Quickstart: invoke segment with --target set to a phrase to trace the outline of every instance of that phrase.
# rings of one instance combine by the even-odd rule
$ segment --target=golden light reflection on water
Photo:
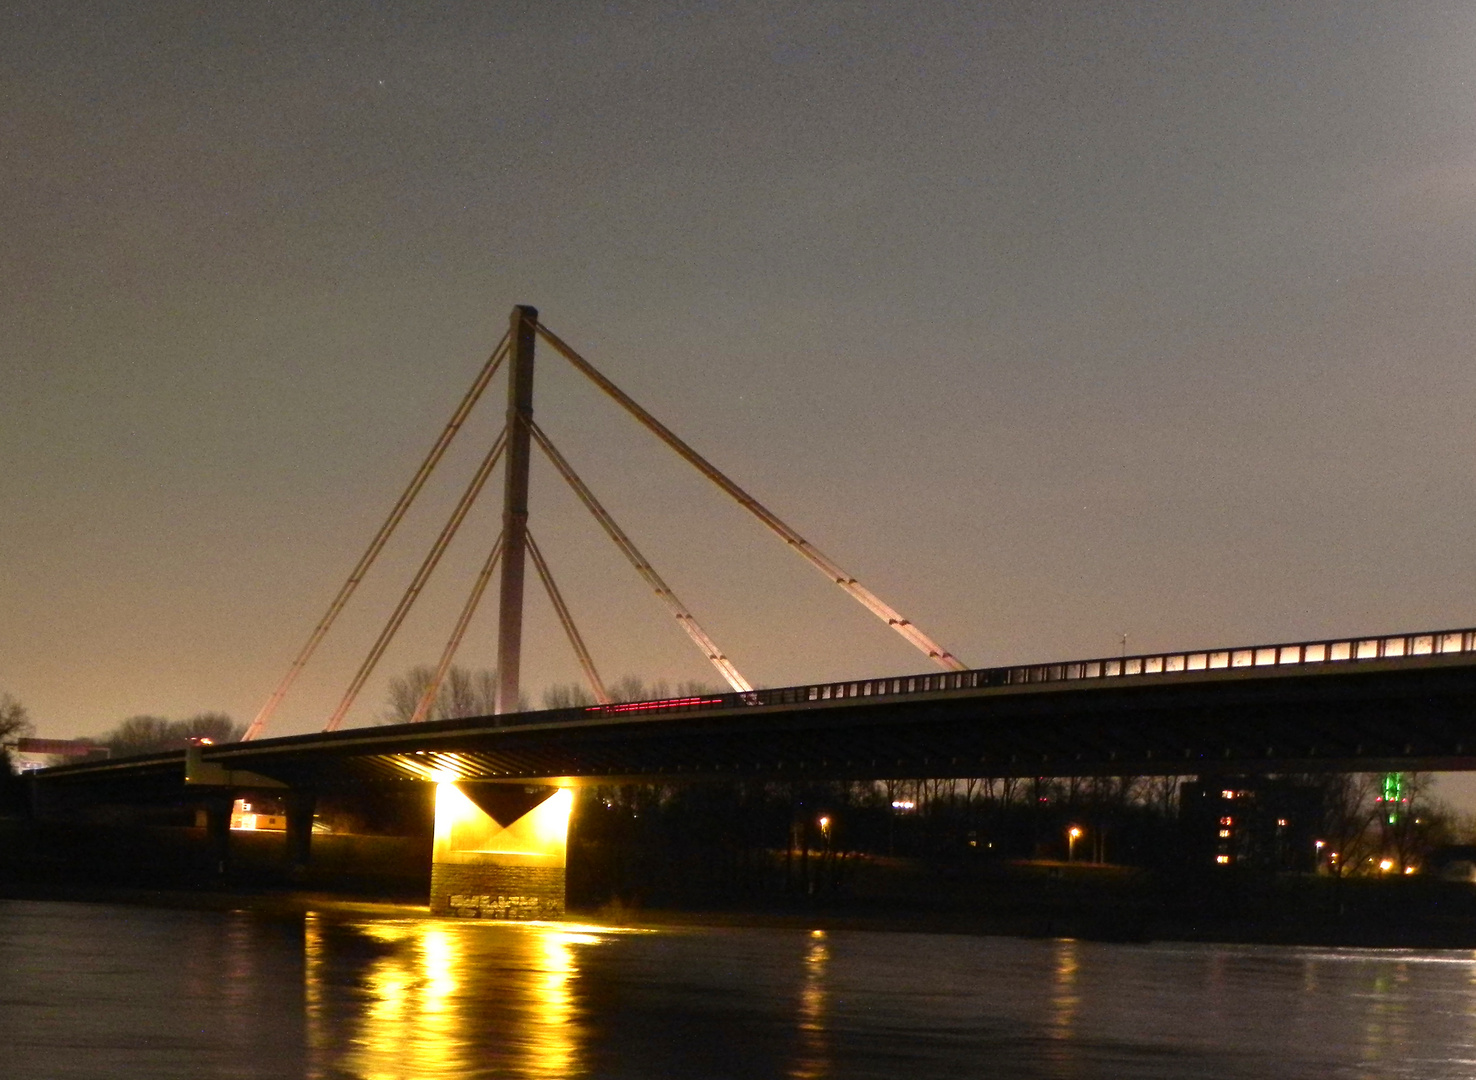
[[[1051,1031],[1054,1038],[1063,1040],[1072,1038],[1081,999],[1077,984],[1080,961],[1078,943],[1072,939],[1063,939],[1056,942],[1053,975],[1053,990],[1051,998]]]
[[[323,996],[323,931],[320,918],[316,912],[308,912],[304,917],[304,1006],[308,1072],[310,1080],[315,1080],[322,1075],[322,1065],[328,1049],[324,1041],[326,1029]]]
[[[532,1078],[575,1077],[582,1074],[579,1009],[576,994],[580,951],[601,944],[604,934],[562,924],[431,921],[328,922],[315,914],[305,919],[305,1001],[311,1076],[315,1080],[348,1076],[372,1080],[396,1080],[494,1074]]]
[[[828,994],[827,977],[830,951],[824,930],[812,931],[805,953],[803,979],[800,990],[797,1016],[800,1041],[798,1058],[788,1074],[794,1080],[820,1080],[830,1074],[830,1053],[827,1019]]]
[[[1368,1065],[1386,1061],[1401,1061],[1406,1059],[1411,1051],[1406,1013],[1408,997],[1409,965],[1401,961],[1390,968],[1381,965],[1377,968],[1367,997],[1368,1001],[1364,1015],[1364,1037],[1360,1055],[1363,1062]]]
[[[569,936],[559,932],[546,932],[542,935],[543,969],[535,983],[538,993],[538,1007],[531,1014],[540,1029],[528,1043],[533,1056],[537,1058],[537,1074],[554,1077],[576,1075],[575,1062],[576,1047],[571,1037],[573,1008],[570,980],[575,971],[574,959],[570,947]]]

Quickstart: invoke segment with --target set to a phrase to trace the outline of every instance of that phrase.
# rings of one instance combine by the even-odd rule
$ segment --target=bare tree
[[[1401,792],[1404,802],[1397,806],[1381,805],[1377,816],[1381,856],[1389,857],[1399,869],[1417,864],[1435,847],[1449,842],[1454,833],[1454,813],[1434,799],[1435,775],[1428,772],[1402,773]]]
[[[213,743],[238,742],[246,727],[225,714],[217,712],[205,712],[186,719],[172,721],[165,718],[151,715],[139,715],[125,719],[115,728],[88,741],[108,747],[114,757],[178,750],[193,741],[208,740]]]
[[[648,684],[638,676],[627,674],[608,687],[610,695],[614,701],[627,702],[653,700],[670,696],[665,682]]]
[[[1153,810],[1165,821],[1172,820],[1176,815],[1178,808],[1180,786],[1189,778],[1178,775],[1144,777],[1138,791],[1138,797],[1143,805]]]
[[[584,707],[595,704],[595,699],[588,689],[577,683],[554,684],[544,689],[541,695],[542,704],[545,709],[563,709]]]
[[[170,724],[166,718],[149,715],[137,715],[124,720],[115,728],[99,737],[98,741],[109,748],[114,756],[123,756],[146,753],[164,748],[171,739]]]
[[[12,767],[9,755],[9,747],[15,744],[18,740],[29,736],[33,731],[28,712],[22,703],[7,693],[0,693],[0,785],[3,785],[11,773]]]
[[[1368,858],[1378,850],[1379,838],[1375,824],[1380,812],[1375,796],[1379,785],[1379,775],[1366,773],[1333,774],[1320,778],[1324,808],[1323,831],[1328,850],[1329,865],[1334,875],[1340,877],[1363,871]]]
[[[203,712],[183,720],[170,722],[171,735],[176,739],[195,740],[209,739],[213,744],[237,743],[245,731],[247,725],[235,721],[227,714],[219,712]]]
[[[8,693],[0,692],[0,744],[10,744],[31,734],[33,729],[26,707]]]
[[[434,669],[427,665],[416,665],[402,675],[393,677],[390,681],[387,693],[387,708],[380,720],[384,723],[408,723],[412,718],[425,691],[434,676]]]
[[[495,711],[497,676],[495,672],[485,668],[473,671],[453,665],[448,671],[437,698],[445,718],[456,718],[492,715]]]
[[[452,664],[437,691],[435,700],[425,719],[434,720],[493,715],[495,711],[497,672],[493,669],[469,669]],[[411,721],[422,697],[434,678],[434,668],[428,665],[417,665],[390,680],[385,709],[379,720],[383,723],[407,723]],[[526,701],[520,700],[520,708],[527,709]]]

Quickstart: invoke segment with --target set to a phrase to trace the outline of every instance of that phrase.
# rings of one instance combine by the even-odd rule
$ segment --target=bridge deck
[[[202,758],[229,770],[248,770],[297,787],[383,781],[467,780],[597,782],[626,779],[850,778],[1299,771],[1400,768],[1476,769],[1476,631],[1470,629],[1097,659],[861,680],[644,702],[350,730],[205,748]],[[36,774],[47,783],[183,777],[183,753],[57,767]]]

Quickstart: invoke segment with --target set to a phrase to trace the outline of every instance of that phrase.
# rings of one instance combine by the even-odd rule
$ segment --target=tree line
[[[861,861],[896,859],[930,867],[945,880],[1003,861],[1100,863],[1171,873],[1216,871],[1181,814],[1180,788],[1198,776],[1151,777],[967,778],[800,783],[778,782],[607,785],[581,789],[571,839],[571,895],[586,904],[708,903],[734,897],[819,892],[839,887]],[[1395,812],[1382,798],[1382,773],[1278,777],[1285,784],[1317,791],[1316,817],[1307,830],[1323,844],[1302,869],[1339,877],[1402,873],[1404,866],[1428,868],[1431,853],[1472,833],[1471,824],[1434,799],[1432,773],[1402,773],[1404,799]]]
[[[427,718],[434,720],[493,715],[495,708],[498,674],[493,668],[469,669],[452,664],[440,686]],[[417,665],[390,680],[385,707],[378,718],[381,723],[392,724],[409,722],[434,677],[434,669],[429,665]],[[640,701],[720,692],[710,684],[699,681],[680,681],[673,685],[664,680],[648,681],[634,675],[625,675],[606,686],[609,696],[616,702]],[[587,687],[579,683],[560,683],[544,688],[540,695],[540,706],[545,709],[577,708],[595,704],[595,698]],[[522,710],[531,708],[531,701],[525,696],[518,702]]]
[[[117,757],[176,750],[191,742],[229,743],[239,741],[248,726],[223,712],[205,711],[178,720],[150,714],[130,716],[100,734],[77,736],[73,741],[91,744]],[[439,689],[428,719],[450,719],[494,714],[498,673],[493,668],[472,669],[453,664]],[[435,671],[430,665],[418,665],[391,679],[377,722],[388,724],[409,722]],[[635,701],[715,692],[707,683],[684,681],[674,685],[626,674],[607,688],[615,701]],[[0,692],[0,773],[14,771],[9,749],[35,730],[26,706],[9,693]],[[539,696],[544,709],[580,707],[596,703],[592,694],[582,684],[570,683],[547,686]],[[530,707],[526,697],[520,704],[525,709]]]

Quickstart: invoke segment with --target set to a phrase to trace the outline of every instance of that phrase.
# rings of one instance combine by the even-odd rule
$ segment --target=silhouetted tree
[[[245,725],[237,723],[224,713],[206,712],[185,719],[173,720],[151,715],[139,715],[125,719],[115,728],[89,740],[110,750],[112,756],[117,757],[177,750],[192,741],[208,740],[217,744],[237,742],[244,733]]]
[[[115,728],[99,737],[97,741],[109,748],[114,756],[123,756],[145,753],[163,749],[170,740],[170,724],[166,718],[149,715],[137,715],[124,720]]]
[[[0,745],[11,744],[21,738],[28,737],[33,730],[27,709],[21,702],[8,693],[0,692]]]
[[[1452,842],[1456,832],[1454,812],[1434,798],[1435,776],[1428,772],[1411,772],[1403,775],[1403,795],[1408,800],[1391,814],[1386,804],[1378,816],[1380,838],[1380,858],[1389,857],[1399,869],[1422,863],[1435,848]]]
[[[236,722],[227,714],[220,712],[204,712],[183,720],[171,721],[170,726],[171,737],[175,739],[207,739],[216,744],[230,743],[239,741],[245,730],[246,725]]]
[[[1315,779],[1323,792],[1323,835],[1327,848],[1328,865],[1334,875],[1339,877],[1360,872],[1371,855],[1377,851],[1379,840],[1377,833],[1378,804],[1374,801],[1379,785],[1379,776],[1368,773],[1329,774]]]
[[[438,693],[445,701],[445,712],[448,717],[461,717],[490,715],[495,711],[497,691],[497,672],[484,668],[472,671],[452,665]]]
[[[29,736],[33,730],[27,710],[23,704],[8,693],[0,692],[0,789],[4,788],[14,768],[9,749],[18,740]]]
[[[452,665],[437,692],[436,698],[426,719],[433,720],[492,715],[496,707],[497,674],[495,669],[482,668],[474,670]],[[387,695],[386,709],[380,719],[382,723],[408,723],[413,717],[420,700],[433,679],[435,669],[429,665],[416,665],[401,675],[391,679]],[[526,701],[520,698],[520,708],[526,708]]]
[[[1143,805],[1153,810],[1166,821],[1177,816],[1179,805],[1179,792],[1182,784],[1193,778],[1182,775],[1144,777],[1138,793]]]
[[[578,683],[562,683],[546,687],[540,695],[542,707],[546,709],[563,709],[584,707],[595,703],[595,698],[589,689]]]

